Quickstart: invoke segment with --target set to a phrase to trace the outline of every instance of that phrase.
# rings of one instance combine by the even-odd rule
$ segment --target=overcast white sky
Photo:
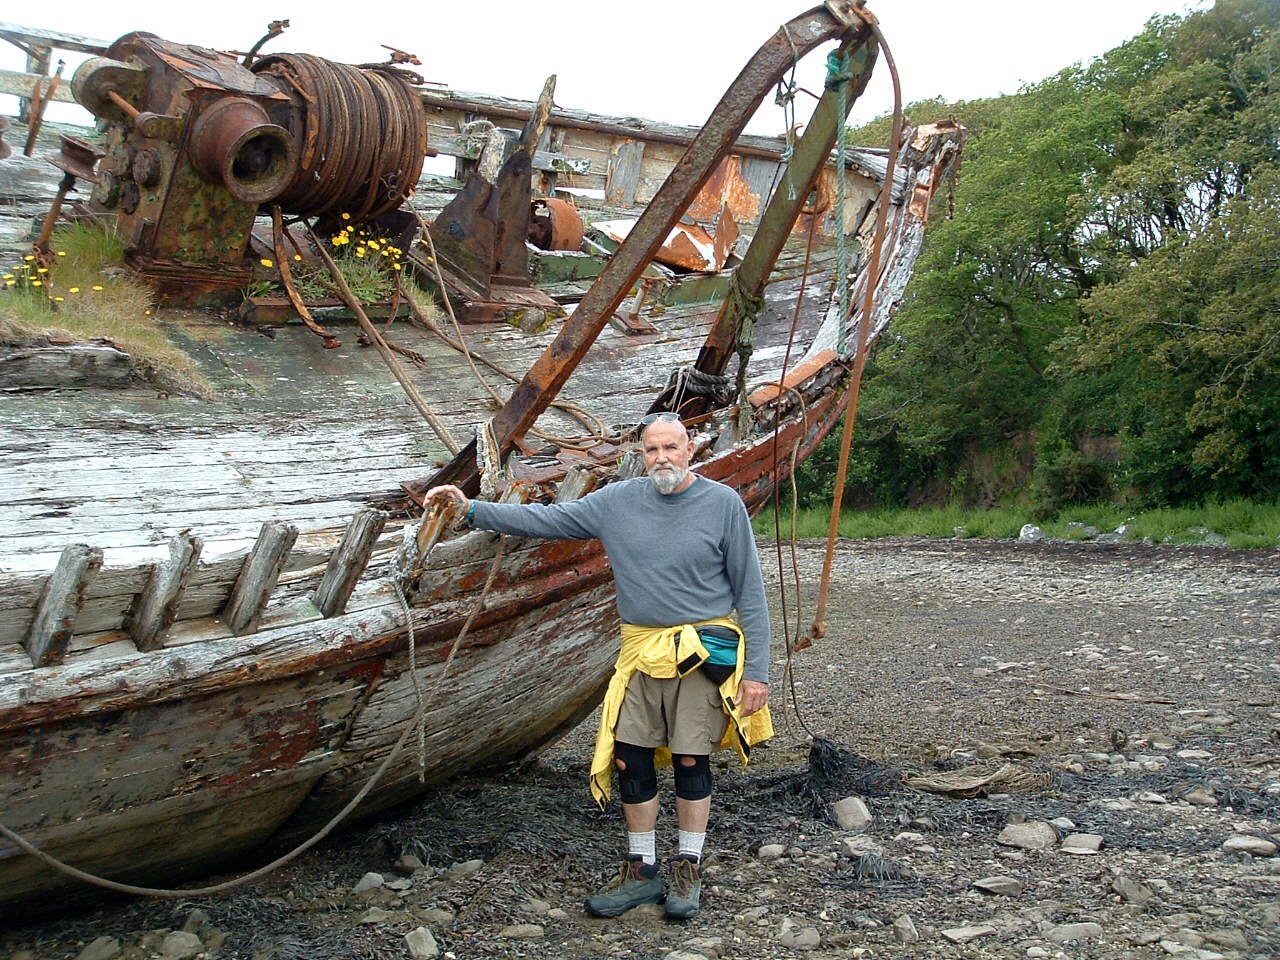
[[[271,19],[289,19],[292,27],[265,47],[266,52],[306,52],[342,62],[368,62],[385,59],[384,43],[419,55],[423,77],[462,89],[534,100],[548,74],[558,75],[556,104],[619,116],[636,116],[682,124],[700,124],[754,51],[784,23],[808,7],[779,0],[644,0],[640,3],[509,0],[386,0],[338,5],[314,0],[173,0],[162,4],[119,4],[101,0],[58,0],[46,6],[28,4],[5,12],[3,20],[110,41],[135,30],[146,30],[169,40],[242,51],[255,43]],[[907,103],[936,95],[952,101],[1012,93],[1071,64],[1091,60],[1135,35],[1152,15],[1203,9],[1209,0],[1075,0],[1058,3],[1015,0],[869,0],[897,62]],[[883,67],[852,115],[856,124],[891,110],[893,94]],[[771,97],[748,130],[775,135],[785,128]],[[811,54],[798,78],[802,86],[820,93],[824,51]],[[15,48],[0,41],[0,68],[23,69],[23,55]],[[0,112],[12,114],[17,106],[13,98],[0,97]]]

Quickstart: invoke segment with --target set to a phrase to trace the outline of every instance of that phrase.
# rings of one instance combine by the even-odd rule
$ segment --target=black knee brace
[[[637,804],[647,802],[657,796],[658,790],[655,761],[655,747],[642,747],[618,741],[615,745],[615,761],[622,761],[623,768],[618,770],[618,781],[621,800],[626,804]]]
[[[673,754],[675,792],[677,797],[686,800],[700,800],[710,796],[712,792],[712,779],[708,755],[687,755]],[[691,758],[694,763],[686,765],[684,761]]]

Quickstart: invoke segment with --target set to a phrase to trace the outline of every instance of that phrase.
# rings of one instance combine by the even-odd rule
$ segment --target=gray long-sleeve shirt
[[[553,539],[601,539],[615,578],[618,613],[624,622],[645,626],[670,626],[727,616],[735,609],[746,638],[744,679],[769,682],[770,622],[758,555],[749,517],[741,499],[731,487],[700,476],[684,491],[663,496],[648,477],[641,477],[609,484],[583,498],[561,504],[499,504],[476,500],[472,525],[486,530]]]

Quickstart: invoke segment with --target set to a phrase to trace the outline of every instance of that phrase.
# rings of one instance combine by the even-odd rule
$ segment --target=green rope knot
[[[832,89],[853,79],[849,58],[838,49],[829,53],[827,57],[827,72],[824,84],[827,89]]]

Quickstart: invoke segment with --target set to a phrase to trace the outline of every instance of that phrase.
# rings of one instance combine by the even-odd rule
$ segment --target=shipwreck
[[[469,768],[528,757],[592,711],[611,669],[617,625],[607,561],[596,542],[519,541],[461,529],[451,515],[422,512],[422,491],[446,480],[487,498],[567,500],[641,469],[631,441],[644,413],[676,410],[697,438],[696,471],[736,487],[754,514],[841,418],[866,349],[889,321],[910,277],[935,191],[955,162],[964,132],[952,122],[912,129],[881,151],[844,147],[839,134],[884,42],[863,4],[834,0],[791,19],[754,54],[700,129],[589,115],[555,106],[551,82],[536,101],[505,100],[422,85],[399,50],[386,65],[354,67],[303,54],[226,54],[137,32],[106,44],[0,24],[0,36],[39,54],[74,43],[94,55],[66,84],[32,73],[18,78],[26,95],[74,96],[100,119],[98,139],[45,128],[56,149],[0,161],[21,233],[0,236],[14,257],[55,257],[50,234],[65,219],[106,222],[125,245],[125,269],[156,291],[160,329],[192,358],[210,387],[205,397],[158,392],[112,342],[39,338],[7,344],[0,361],[0,468],[7,489],[0,520],[0,908],[109,879],[119,889],[177,883],[261,852],[301,843],[349,816],[368,816]],[[344,236],[386,251],[444,306],[432,315],[406,285],[371,304],[338,287],[330,299],[304,295],[289,272],[336,256]],[[800,57],[823,46],[837,55],[826,88],[801,134],[790,140],[742,135],[749,117]],[[459,179],[421,174],[424,156],[457,157]]]

